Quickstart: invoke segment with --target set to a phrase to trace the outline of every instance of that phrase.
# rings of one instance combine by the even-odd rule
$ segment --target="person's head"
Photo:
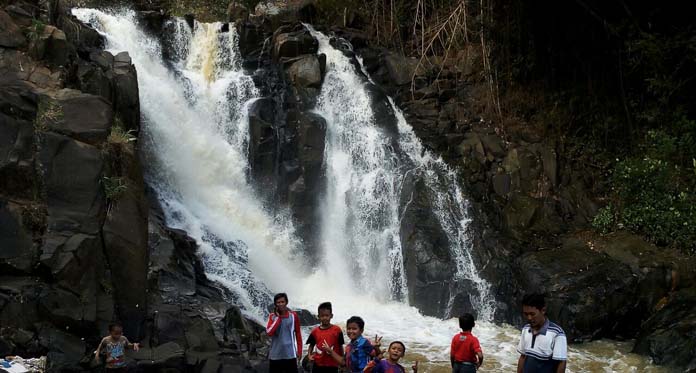
[[[542,327],[546,320],[546,305],[544,297],[542,294],[535,293],[525,295],[522,301],[523,316],[533,329],[538,329]]]
[[[395,363],[399,361],[399,359],[403,357],[405,353],[406,349],[404,344],[402,342],[398,341],[394,341],[389,344],[388,351],[387,350],[388,355],[389,356],[387,356],[390,361]]]
[[[279,293],[274,296],[274,303],[276,311],[279,312],[283,313],[287,310],[288,298],[286,293]]]
[[[325,303],[321,303],[318,307],[318,317],[321,324],[321,325],[325,327],[330,325],[330,322],[333,316],[332,311],[332,306],[330,302],[323,302]]]
[[[119,323],[110,323],[108,327],[109,332],[110,336],[114,339],[119,339],[123,334],[123,329],[121,324]]]
[[[346,333],[350,340],[354,340],[358,338],[362,335],[364,328],[365,323],[361,317],[355,316],[351,316],[346,322]]]
[[[460,328],[464,331],[471,331],[475,325],[475,319],[473,315],[469,313],[463,313],[459,318],[459,324]]]

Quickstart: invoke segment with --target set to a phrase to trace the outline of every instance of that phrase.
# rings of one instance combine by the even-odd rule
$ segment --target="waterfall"
[[[450,254],[456,264],[455,281],[464,279],[474,283],[477,294],[471,294],[471,301],[481,320],[493,320],[494,301],[490,293],[490,284],[480,277],[472,256],[473,247],[469,234],[468,204],[458,184],[456,173],[440,158],[425,150],[397,106],[389,97],[388,102],[397,125],[397,133],[391,134],[379,120],[373,108],[376,104],[365,86],[373,83],[363,78],[349,58],[332,46],[327,36],[305,25],[319,42],[319,52],[327,55],[327,71],[316,109],[327,121],[327,135],[325,158],[328,189],[324,208],[323,245],[328,263],[351,263],[353,267],[343,269],[354,281],[349,286],[357,287],[361,293],[386,294],[397,300],[407,300],[408,291],[403,265],[402,245],[399,235],[401,221],[403,185],[408,176],[425,181],[434,214],[448,239]],[[450,314],[451,298],[446,313]]]
[[[271,289],[288,289],[288,284],[297,283],[301,268],[294,259],[299,251],[292,226],[283,214],[267,211],[247,180],[248,128],[247,107],[259,95],[251,79],[242,72],[234,27],[223,33],[220,23],[205,24],[195,23],[193,31],[181,20],[169,20],[168,30],[173,30],[168,41],[174,49],[171,65],[164,62],[160,43],[138,27],[134,11],[113,14],[91,9],[74,9],[73,14],[98,29],[106,37],[106,48],[114,53],[128,51],[137,69],[143,119],[141,145],[151,157],[147,165],[147,180],[156,192],[163,207],[168,224],[186,231],[199,244],[199,253],[208,277],[226,286],[233,294],[235,302],[250,316],[260,319],[266,312]]]
[[[192,30],[182,19],[171,19],[164,25],[166,38],[160,42],[139,28],[133,11],[110,13],[89,9],[74,9],[73,14],[105,35],[107,50],[116,53],[128,50],[137,70],[143,119],[139,147],[147,156],[145,163],[148,184],[156,191],[168,224],[186,231],[199,244],[199,253],[208,277],[226,287],[246,315],[261,321],[269,304],[271,291],[288,291],[291,305],[312,310],[322,301],[334,302],[334,322],[340,325],[349,315],[361,315],[366,321],[366,335],[381,334],[388,341],[399,339],[408,345],[408,359],[420,358],[423,372],[449,370],[449,342],[458,329],[456,321],[427,317],[403,302],[408,298],[399,231],[402,215],[410,200],[404,197],[404,182],[409,177],[424,181],[432,211],[448,238],[450,255],[456,262],[455,282],[462,279],[472,282],[476,290],[471,299],[480,314],[474,333],[480,338],[486,357],[487,371],[513,371],[518,357],[514,347],[520,331],[510,326],[489,324],[495,305],[487,282],[480,278],[472,257],[467,201],[457,182],[456,173],[440,159],[424,149],[399,109],[389,97],[384,103],[391,113],[388,129],[380,122],[372,101],[369,79],[359,66],[330,45],[326,36],[311,30],[320,43],[320,52],[327,55],[327,75],[315,110],[327,119],[326,172],[328,187],[324,200],[321,248],[325,255],[322,266],[310,274],[302,265],[302,247],[285,212],[266,208],[248,180],[248,107],[259,95],[251,79],[242,72],[234,26],[221,33],[222,24],[195,23]],[[630,371],[650,366],[645,359],[630,354],[630,344],[600,341],[570,348],[571,371],[592,371],[599,369]]]

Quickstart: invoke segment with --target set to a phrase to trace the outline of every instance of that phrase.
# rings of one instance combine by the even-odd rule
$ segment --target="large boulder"
[[[418,60],[414,58],[410,58],[394,53],[388,53],[382,58],[387,69],[392,84],[398,86],[410,83],[416,71],[418,64]]]
[[[452,280],[456,271],[455,264],[449,250],[450,242],[433,211],[433,207],[429,198],[429,192],[422,175],[416,175],[406,180],[402,195],[402,205],[406,206],[401,219],[400,236],[402,247],[405,273],[409,289],[408,298],[409,303],[419,308],[423,314],[440,317],[445,316],[446,309],[451,296],[457,292],[456,285]]]
[[[322,80],[322,75],[318,57],[315,55],[305,55],[295,58],[286,69],[286,72],[290,81],[297,87],[307,87],[320,88]]]
[[[618,241],[609,241],[586,234],[565,236],[562,248],[525,253],[518,261],[522,291],[546,293],[549,317],[563,327],[571,341],[584,341],[608,336],[630,338],[635,336],[644,320],[650,315],[651,311],[670,290],[672,271],[669,258],[655,259],[649,244],[632,241],[630,235],[621,235]],[[645,249],[643,257],[638,253]]]
[[[4,10],[0,9],[0,47],[11,48],[15,48],[20,47],[26,44],[26,39],[23,34],[20,28],[18,27],[10,16]]]
[[[279,28],[274,34],[273,38],[272,57],[277,61],[283,59],[298,57],[298,56],[306,54],[315,54],[318,50],[318,44],[317,40],[313,38],[309,32],[305,30],[303,26],[299,25],[300,26],[289,27],[287,26]]]
[[[274,125],[276,108],[273,100],[269,98],[262,98],[257,100],[250,106],[248,115],[249,121],[249,160],[252,178],[260,185],[267,187],[274,185],[274,178],[275,179],[280,139]]]
[[[99,145],[107,139],[113,124],[114,115],[111,104],[101,97],[82,93],[78,91],[69,89],[64,89],[57,92],[50,97],[42,97],[39,103],[36,124],[40,129],[49,130],[66,135],[85,143],[93,145]]]
[[[686,289],[670,294],[668,301],[653,315],[643,323],[643,329],[637,339],[633,352],[649,355],[656,364],[669,366],[677,370],[685,372],[692,372],[696,371],[696,319],[696,287]]]
[[[128,52],[121,52],[114,56],[113,73],[113,102],[114,110],[120,123],[125,130],[130,130],[139,131],[140,127],[140,113],[139,90],[138,86],[137,73]]]
[[[39,154],[46,192],[46,199],[48,211],[48,232],[67,232],[93,234],[98,234],[101,228],[105,211],[105,202],[102,184],[102,175],[103,163],[100,150],[90,145],[74,140],[62,135],[46,132],[42,136]]]

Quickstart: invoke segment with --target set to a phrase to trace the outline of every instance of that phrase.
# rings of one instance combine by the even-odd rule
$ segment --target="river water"
[[[334,304],[334,322],[344,327],[346,318],[357,314],[366,320],[365,335],[380,334],[385,341],[400,340],[407,344],[406,364],[419,359],[422,372],[449,372],[449,342],[458,329],[456,320],[425,317],[407,303],[408,296],[399,231],[403,183],[406,177],[421,177],[426,183],[436,217],[451,244],[448,250],[456,262],[455,281],[461,278],[474,284],[470,297],[480,319],[473,333],[479,337],[486,356],[483,372],[513,372],[518,356],[515,350],[519,332],[517,327],[490,323],[496,307],[487,282],[479,276],[471,254],[473,247],[466,233],[470,218],[467,201],[456,182],[456,172],[424,149],[399,110],[389,101],[397,126],[397,134],[386,134],[377,122],[366,87],[370,82],[355,64],[328,43],[328,38],[307,26],[320,43],[320,52],[327,55],[327,73],[315,111],[327,120],[327,137],[324,158],[327,187],[321,206],[323,217],[320,235],[320,266],[313,268],[306,267],[301,241],[296,238],[288,211],[266,205],[248,179],[248,108],[260,93],[242,69],[234,26],[221,33],[222,23],[196,23],[192,30],[182,19],[169,20],[165,26],[171,61],[165,63],[161,41],[139,28],[135,12],[76,9],[72,12],[105,35],[109,52],[128,51],[138,72],[142,116],[141,149],[146,156],[147,182],[155,190],[163,206],[168,224],[187,231],[199,244],[199,253],[208,276],[232,291],[234,301],[250,317],[263,322],[271,293],[284,290],[290,297],[290,306],[315,310],[319,302],[330,301]],[[662,368],[652,366],[646,358],[630,353],[631,342],[599,341],[570,347],[568,372],[663,372]]]

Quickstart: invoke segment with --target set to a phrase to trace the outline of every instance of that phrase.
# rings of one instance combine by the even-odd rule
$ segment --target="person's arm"
[[[97,362],[98,364],[100,361],[100,355],[102,347],[104,343],[104,339],[102,339],[95,352],[95,359]]]
[[[295,333],[297,348],[297,358],[301,360],[302,354],[302,347],[303,347],[300,322],[299,317],[296,312],[291,312],[291,316],[294,317],[294,323]]]
[[[338,345],[337,350],[338,348],[338,352],[337,352],[340,356],[344,356],[345,355],[344,344],[345,344],[342,330],[339,329],[338,334],[337,340]]]
[[[125,347],[128,348],[132,349],[135,351],[139,351],[139,343],[131,343],[124,335],[125,343],[126,343]]]
[[[375,360],[370,360],[367,364],[363,370],[363,373],[381,373],[381,370],[378,368],[381,367],[377,365]]]
[[[274,312],[269,315],[269,319],[267,323],[266,330],[267,335],[272,337],[273,336],[274,336],[277,330],[281,323],[281,321],[280,316],[276,313]]]
[[[340,366],[344,366],[345,364],[345,360],[343,356],[336,353],[326,341],[324,340],[322,343],[321,349],[327,354],[331,356]]]
[[[565,334],[561,333],[554,338],[554,345],[553,350],[552,359],[558,361],[556,371],[556,373],[564,373],[566,368],[567,352],[567,340]]]
[[[450,349],[450,358],[451,366],[454,367],[455,360],[454,356],[455,346],[455,341],[457,336],[455,335],[452,340],[451,342]]]
[[[473,338],[473,345],[472,345],[475,355],[477,358],[476,362],[477,368],[477,369],[480,368],[483,362],[483,358],[484,358],[481,346],[480,345],[478,338],[472,336]]]
[[[517,373],[523,373],[524,364],[526,359],[526,356],[524,355],[520,355],[517,366]]]

